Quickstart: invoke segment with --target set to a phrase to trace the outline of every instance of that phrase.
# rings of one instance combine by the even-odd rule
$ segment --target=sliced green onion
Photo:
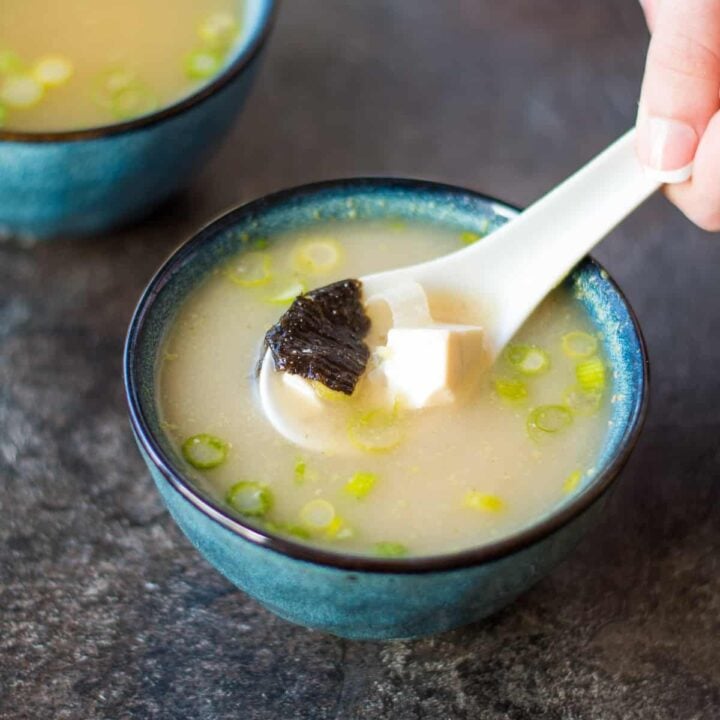
[[[542,349],[533,345],[515,344],[508,346],[504,354],[505,358],[510,365],[520,372],[527,375],[537,375],[546,372],[550,367],[550,359],[548,354]]]
[[[268,520],[263,524],[268,531],[276,533],[290,535],[305,540],[310,540],[312,535],[303,527],[296,525],[291,525],[283,523],[278,523]]]
[[[156,98],[148,88],[140,84],[134,86],[121,91],[116,94],[111,104],[111,112],[118,119],[123,120],[132,118],[152,112],[158,107],[158,102]]]
[[[556,433],[569,426],[572,422],[572,412],[566,406],[560,405],[544,405],[536,408],[531,411],[527,419],[527,428],[531,437],[536,438]]]
[[[576,470],[567,477],[563,483],[563,491],[566,493],[570,493],[574,491],[578,486],[582,478],[582,473],[580,470]]]
[[[387,224],[388,229],[394,232],[399,232],[403,231],[407,228],[407,224],[405,220],[401,219],[390,219]]]
[[[139,82],[136,74],[133,72],[124,68],[111,68],[100,73],[93,82],[94,89],[93,96],[96,103],[107,110],[111,109],[115,97],[122,92],[131,89]]]
[[[294,481],[296,485],[302,485],[308,481],[312,482],[316,481],[318,477],[316,472],[311,468],[308,465],[305,459],[301,458],[297,458],[294,467]]]
[[[19,56],[15,53],[9,50],[0,50],[0,75],[15,74],[21,73],[23,69],[23,63]]]
[[[248,516],[260,517],[266,514],[271,508],[273,503],[273,499],[271,491],[267,486],[261,483],[250,481],[242,481],[233,485],[228,491],[226,497],[227,504],[233,509],[239,513]]]
[[[374,453],[383,453],[392,450],[402,441],[403,431],[396,412],[389,412],[383,409],[377,409],[361,413],[351,419],[348,428],[349,439],[354,446],[363,451]]]
[[[376,473],[366,472],[356,472],[346,483],[344,487],[344,491],[357,499],[362,499],[368,495],[375,485],[378,479]]]
[[[494,513],[500,512],[504,510],[506,506],[504,501],[497,495],[481,493],[477,491],[470,491],[465,495],[464,502],[464,506],[471,509]]]
[[[329,539],[336,539],[340,540],[352,537],[354,534],[353,530],[347,526],[344,519],[337,515],[335,516],[328,526],[325,528],[324,533],[325,537]]]
[[[237,20],[231,13],[223,12],[218,12],[210,15],[201,22],[197,29],[197,33],[200,39],[210,48],[226,50],[238,35],[239,28]]]
[[[0,99],[8,108],[26,109],[36,105],[42,100],[44,93],[44,87],[39,83],[30,75],[7,75],[0,89]]]
[[[408,548],[401,543],[388,541],[383,541],[375,544],[374,546],[375,554],[381,557],[388,558],[394,558],[403,557],[408,554]]]
[[[305,285],[299,281],[295,281],[284,288],[274,295],[268,298],[268,302],[273,304],[284,305],[292,303],[297,297],[306,291]]]
[[[263,252],[251,251],[243,254],[236,263],[227,272],[228,278],[234,283],[242,287],[254,287],[263,285],[269,282],[271,278],[271,270],[272,260],[270,254]]]
[[[329,388],[321,382],[313,380],[311,384],[316,394],[320,399],[334,402],[345,401],[349,400],[352,397],[340,391]]]
[[[577,385],[567,389],[564,394],[564,404],[570,408],[574,414],[584,416],[588,416],[592,415],[598,411],[602,403],[603,393],[597,390],[586,391],[581,386]]]
[[[63,84],[67,82],[73,74],[74,70],[73,64],[65,57],[57,55],[48,55],[37,60],[32,69],[32,74],[36,81],[45,87],[55,87]]]
[[[306,478],[307,468],[307,464],[305,460],[301,458],[298,458],[295,463],[294,470],[294,480],[296,484],[303,484]]]
[[[342,254],[342,249],[338,242],[331,238],[316,238],[301,243],[295,251],[293,258],[294,267],[298,272],[310,274],[324,274],[333,269],[340,261]]]
[[[223,58],[217,53],[211,50],[200,49],[189,53],[185,58],[184,64],[185,74],[192,79],[207,79],[217,74],[220,70],[223,64]]]
[[[192,436],[186,439],[181,448],[182,455],[187,462],[197,469],[205,470],[214,468],[222,464],[226,459],[229,449],[229,444],[223,440],[215,436],[205,433]]]
[[[151,90],[142,83],[134,72],[123,68],[112,68],[101,73],[94,83],[95,88],[93,95],[95,102],[101,107],[111,112],[116,119],[123,120],[149,113],[157,108],[158,102]]]
[[[484,237],[477,233],[468,231],[460,232],[460,240],[463,245],[469,245],[473,244]]]
[[[321,499],[315,499],[306,503],[300,511],[300,519],[303,526],[311,530],[325,530],[331,526],[335,517],[335,510],[332,504],[325,500]]]
[[[566,334],[562,338],[562,349],[567,356],[573,358],[584,358],[592,356],[597,350],[598,344],[598,340],[594,335],[581,331],[574,331]]]
[[[602,391],[605,387],[605,378],[606,376],[604,362],[596,356],[579,363],[576,367],[576,376],[579,384],[582,389],[588,392],[593,391]]]
[[[525,383],[519,380],[504,378],[498,378],[493,381],[495,391],[501,398],[515,402],[525,400],[528,396],[528,389]]]

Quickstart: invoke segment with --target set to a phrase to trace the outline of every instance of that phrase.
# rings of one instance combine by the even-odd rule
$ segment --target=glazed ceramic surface
[[[353,180],[325,183],[280,193],[246,205],[217,220],[176,252],[153,279],[140,302],[129,331],[125,355],[125,379],[133,429],[142,454],[173,517],[199,551],[231,581],[285,619],[349,638],[377,639],[413,637],[435,633],[482,618],[505,605],[549,571],[577,542],[604,504],[606,493],[634,446],[643,419],[647,395],[647,360],[640,330],[622,294],[604,270],[592,260],[585,260],[567,281],[602,333],[605,352],[614,371],[612,422],[597,465],[597,475],[582,491],[529,527],[502,540],[453,554],[391,560],[340,554],[293,542],[247,525],[193,485],[180,469],[183,465],[160,427],[155,398],[156,359],[165,331],[187,295],[216,264],[238,252],[242,233],[268,237],[287,229],[313,225],[322,220],[363,219],[401,219],[470,231],[498,227],[516,211],[487,197],[448,186],[404,180]]]
[[[274,7],[274,0],[247,0],[246,30],[227,68],[195,93],[154,113],[123,123],[85,130],[51,133],[0,132],[0,235],[15,234],[42,237],[96,233],[140,217],[185,186],[217,147],[229,129],[247,94],[257,67],[259,54],[270,28]]]

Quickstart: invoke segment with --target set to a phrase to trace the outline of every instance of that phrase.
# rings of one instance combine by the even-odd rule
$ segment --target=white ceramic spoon
[[[494,361],[544,297],[565,278],[576,264],[621,221],[661,185],[659,180],[646,174],[635,155],[635,129],[627,133],[573,175],[515,218],[483,240],[464,249],[424,263],[361,277],[365,298],[385,293],[407,281],[418,283],[430,298],[437,296],[461,298],[466,309],[471,306],[473,316],[481,319],[489,360]],[[265,414],[277,431],[294,443],[316,451],[342,451],[348,444],[344,428],[329,428],[326,434],[309,431],[308,419],[299,404],[288,403],[287,389],[281,382],[269,349],[262,362],[259,381],[260,400]]]

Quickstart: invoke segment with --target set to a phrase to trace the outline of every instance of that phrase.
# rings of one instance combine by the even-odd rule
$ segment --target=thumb
[[[720,105],[720,3],[716,0],[663,0],[655,6],[653,35],[649,47],[638,116],[638,155],[642,163],[663,182],[684,182],[692,173],[692,165],[699,142],[710,120]]]

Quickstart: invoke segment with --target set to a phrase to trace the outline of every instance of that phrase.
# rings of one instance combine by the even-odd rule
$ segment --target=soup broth
[[[181,98],[218,73],[229,58],[233,47],[243,30],[244,4],[238,0],[125,0],[121,2],[90,0],[3,0],[0,4],[0,128],[27,131],[67,130],[112,124],[150,112]]]
[[[298,292],[339,280],[422,261],[459,249],[474,236],[434,227],[356,221],[321,225],[311,231],[291,232],[242,251],[233,261],[215,269],[187,299],[168,334],[159,367],[158,400],[165,429],[198,484],[246,520],[274,532],[339,551],[389,557],[443,553],[480,545],[507,535],[548,514],[591,478],[609,421],[611,372],[602,356],[601,341],[580,304],[565,287],[556,290],[533,315],[499,361],[466,402],[409,412],[397,407],[387,412],[377,435],[373,411],[354,397],[320,395],[340,404],[356,453],[332,455],[305,451],[279,436],[264,416],[256,394],[256,371],[264,334]],[[326,254],[306,261],[319,246]]]

